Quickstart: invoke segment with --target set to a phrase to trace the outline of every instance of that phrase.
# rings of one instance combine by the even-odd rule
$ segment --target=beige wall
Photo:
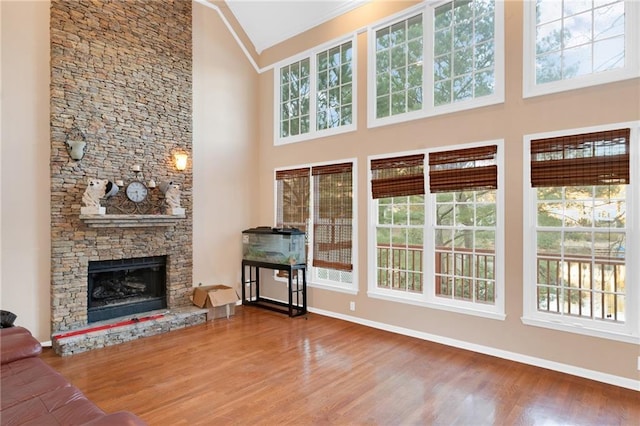
[[[2,22],[2,168],[1,191],[2,201],[1,224],[1,292],[0,307],[18,314],[17,323],[30,329],[40,341],[50,341],[50,243],[49,215],[50,209],[49,178],[49,1],[11,1],[1,0]],[[194,2],[193,37],[194,134],[193,145],[193,238],[194,284],[221,282],[238,286],[241,255],[240,231],[250,226],[252,211],[249,207],[253,200],[256,160],[256,131],[251,119],[257,112],[254,98],[257,87],[257,75],[214,11]]]
[[[505,4],[506,38],[506,100],[503,104],[376,128],[366,129],[366,67],[367,33],[358,35],[358,130],[351,133],[277,147],[273,146],[273,71],[262,73],[260,83],[260,153],[259,188],[261,195],[260,224],[273,224],[273,168],[356,157],[358,162],[358,260],[359,290],[357,296],[315,288],[309,290],[310,307],[365,323],[373,322],[389,328],[398,327],[409,334],[432,335],[438,340],[454,339],[462,346],[488,348],[487,352],[500,353],[523,360],[533,356],[538,363],[570,365],[573,372],[583,369],[593,372],[590,377],[610,375],[637,381],[640,377],[637,367],[640,350],[638,345],[555,331],[523,325],[521,321],[523,300],[522,174],[523,138],[525,134],[627,121],[640,119],[640,83],[638,79],[530,99],[522,100],[522,2],[510,1]],[[367,213],[369,186],[367,179],[367,156],[372,155],[459,144],[495,139],[505,139],[506,206],[505,219],[506,249],[506,321],[488,319],[375,299],[367,296],[368,271],[367,252]],[[272,61],[282,60],[292,54],[292,46],[309,48],[335,38],[339,35],[334,22],[315,29],[269,51]],[[357,29],[363,22],[344,20],[343,33]],[[357,311],[349,312],[349,303],[356,301]],[[364,8],[366,14],[377,4]]]
[[[193,241],[194,283],[210,284],[221,283],[235,286],[240,293],[241,231],[251,226],[256,215],[254,207],[257,154],[255,147],[257,132],[254,122],[258,111],[255,100],[258,83],[257,74],[234,40],[215,10],[194,1],[193,6],[193,51],[194,63],[193,87],[194,139],[193,144],[194,186],[193,190],[194,210]]]
[[[49,340],[50,308],[49,288],[50,270],[50,239],[49,216],[50,212],[49,171],[49,2],[21,1],[1,1],[2,82],[1,185],[2,206],[1,217],[1,249],[0,282],[1,290],[0,307],[18,315],[16,323],[28,327],[40,340]]]

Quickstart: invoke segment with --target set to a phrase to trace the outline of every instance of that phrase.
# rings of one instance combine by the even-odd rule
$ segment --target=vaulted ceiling
[[[367,3],[372,0],[225,0],[228,6],[254,45],[258,53],[276,44]]]

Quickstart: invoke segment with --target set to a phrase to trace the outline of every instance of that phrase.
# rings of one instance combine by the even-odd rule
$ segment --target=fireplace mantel
[[[117,227],[121,228],[142,227],[153,227],[170,226],[175,225],[180,219],[185,219],[186,215],[160,215],[152,214],[148,215],[130,214],[118,215],[120,214],[106,214],[102,215],[98,214],[81,214],[80,219],[88,226],[94,228],[110,228]]]

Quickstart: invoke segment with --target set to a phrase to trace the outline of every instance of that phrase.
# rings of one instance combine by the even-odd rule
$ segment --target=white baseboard
[[[458,340],[387,324],[315,308],[307,308],[310,312],[351,322],[424,340],[500,358],[547,369],[592,380],[625,388],[640,392],[640,381],[565,364],[530,356]]]

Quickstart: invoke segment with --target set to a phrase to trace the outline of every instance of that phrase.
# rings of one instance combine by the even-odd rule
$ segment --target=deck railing
[[[625,258],[616,256],[591,256],[570,254],[562,256],[554,253],[539,253],[537,258],[538,310],[571,315],[617,321],[624,320]]]
[[[492,287],[495,275],[494,254],[492,250],[475,250],[458,248],[454,251],[447,247],[436,247],[435,258],[435,278],[436,294],[446,296],[468,299],[473,299],[471,295],[475,290],[475,300],[489,302],[493,302],[493,290],[486,287]],[[396,246],[389,244],[377,244],[378,286],[383,288],[400,289],[412,292],[421,292],[423,287],[423,247],[418,245]],[[459,278],[455,284],[448,278],[454,275]],[[472,284],[474,279],[478,285]]]
[[[562,255],[551,253],[540,253],[537,258],[538,310],[617,321],[624,320],[624,306],[625,262],[623,257],[600,256]],[[463,248],[436,247],[434,264],[435,280],[435,294],[440,296],[484,303],[493,303],[495,299],[495,253],[490,250],[474,250]],[[413,292],[422,292],[424,279],[422,246],[410,245],[401,247],[388,244],[377,244],[378,287]]]

